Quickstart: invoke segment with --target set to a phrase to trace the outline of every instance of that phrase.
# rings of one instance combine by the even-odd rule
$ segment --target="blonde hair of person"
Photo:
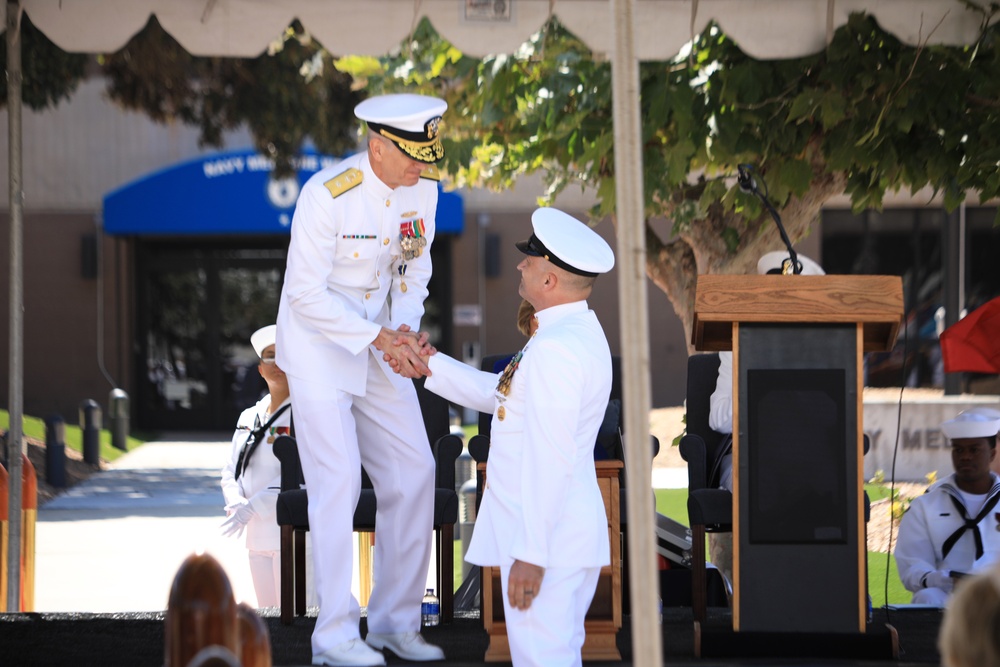
[[[517,326],[520,333],[526,337],[530,337],[533,332],[533,323],[535,310],[531,303],[522,299],[517,315]]]
[[[955,592],[947,605],[938,639],[938,645],[944,667],[1000,667],[1000,566],[994,566],[990,571],[969,576],[957,583]]]

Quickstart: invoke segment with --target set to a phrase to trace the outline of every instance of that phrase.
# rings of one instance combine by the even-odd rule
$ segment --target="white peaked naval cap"
[[[262,357],[263,350],[271,345],[274,345],[276,340],[276,325],[272,324],[257,330],[250,336],[250,341],[258,357]]]
[[[610,271],[614,265],[614,253],[606,241],[589,226],[575,218],[557,209],[544,207],[536,210],[531,216],[533,233],[529,239],[517,242],[516,247],[522,252],[528,255],[543,257],[559,267],[578,275],[593,276]]]
[[[444,151],[439,135],[443,115],[449,105],[443,100],[435,97],[406,93],[376,96],[365,100],[355,107],[355,115],[368,124],[370,131],[388,138],[407,155],[416,160],[427,163],[435,163],[443,157]]]
[[[955,417],[942,423],[940,429],[948,439],[990,438],[996,436],[1000,429],[1000,419],[983,413],[983,408],[964,411]]]
[[[786,250],[769,252],[765,254],[758,260],[757,271],[759,275],[765,275],[771,273],[781,273],[785,261],[790,260],[789,254]],[[825,272],[819,264],[805,255],[797,253],[797,258],[802,267],[801,275],[809,275],[816,276],[825,275]]]

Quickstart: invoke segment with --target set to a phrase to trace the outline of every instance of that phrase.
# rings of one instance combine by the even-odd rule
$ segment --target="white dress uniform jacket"
[[[244,444],[255,426],[255,419],[259,419],[258,426],[267,423],[271,398],[268,394],[254,406],[244,410],[238,421],[236,430],[232,438],[232,450],[228,461],[222,470],[222,489],[227,506],[244,498],[249,501],[257,515],[248,522],[244,535],[247,549],[254,551],[277,551],[280,547],[280,531],[276,521],[276,499],[280,489],[280,462],[274,455],[272,450],[274,439],[280,434],[288,434],[291,420],[291,408],[287,409],[275,419],[264,439],[257,447],[244,472],[237,480],[235,476],[237,461]],[[291,401],[287,399],[275,411]]]
[[[431,374],[424,387],[455,402],[493,414],[490,452],[487,464],[487,482],[466,561],[483,566],[498,566],[516,559],[543,567],[585,568],[609,565],[610,554],[606,512],[596,478],[593,449],[611,392],[611,357],[606,338],[594,313],[582,301],[538,311],[538,331],[525,347],[507,397],[497,392],[498,375],[479,371],[440,353],[430,357]]]
[[[436,182],[422,178],[415,186],[390,189],[374,175],[366,153],[359,153],[313,175],[302,188],[293,218],[287,266],[277,320],[277,362],[288,375],[362,396],[365,392],[369,346],[384,326],[395,330],[403,323],[418,331],[432,268],[429,249],[434,237],[438,195]],[[403,261],[400,243],[401,224],[421,222],[427,243],[419,257]],[[397,375],[382,362],[382,353],[375,353],[391,383],[411,382]]]
[[[957,499],[965,508],[964,501],[952,474],[931,486],[924,495],[912,500],[900,523],[895,555],[900,577],[906,589],[919,594],[923,589],[923,577],[930,572],[940,570],[968,573],[979,571],[1000,559],[1000,504],[977,524],[983,545],[983,557],[977,561],[973,530],[966,530],[956,542],[946,557],[942,557],[942,549],[946,540],[965,523],[951,498]],[[992,486],[983,504],[1000,493],[1000,478],[994,473]],[[980,508],[972,508],[966,513],[974,519]]]

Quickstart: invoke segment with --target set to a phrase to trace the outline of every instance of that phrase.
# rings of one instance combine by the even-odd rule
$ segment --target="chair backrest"
[[[297,449],[297,442],[293,436],[283,435],[276,438],[272,450],[281,463],[281,491],[297,489],[305,482]]]
[[[707,472],[711,472],[718,456],[720,447],[725,439],[724,435],[713,430],[709,425],[710,403],[711,396],[716,387],[720,360],[718,353],[694,354],[688,360],[686,407],[686,432],[700,437],[704,443],[706,456]]]
[[[450,433],[450,406],[448,401],[442,397],[424,388],[425,378],[413,379],[417,394],[423,418],[428,440],[432,444],[441,437]]]

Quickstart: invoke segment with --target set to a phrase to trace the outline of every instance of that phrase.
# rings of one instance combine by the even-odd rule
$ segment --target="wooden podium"
[[[903,312],[902,279],[892,276],[700,275],[698,280],[692,337],[695,348],[704,351],[733,350],[733,576],[733,630],[759,632],[863,633],[866,629],[867,611],[866,545],[863,512],[863,353],[892,349]]]
[[[622,624],[622,594],[619,471],[623,466],[622,461],[612,460],[595,461],[598,480],[607,515],[611,556],[611,565],[602,568],[594,598],[585,619],[586,638],[582,650],[582,660],[622,660],[616,644],[617,633]],[[511,658],[504,617],[503,598],[499,567],[482,567],[481,572],[481,601],[484,626],[489,636],[489,643],[485,658],[486,662],[509,662]],[[477,467],[485,483],[486,463],[480,463]]]

